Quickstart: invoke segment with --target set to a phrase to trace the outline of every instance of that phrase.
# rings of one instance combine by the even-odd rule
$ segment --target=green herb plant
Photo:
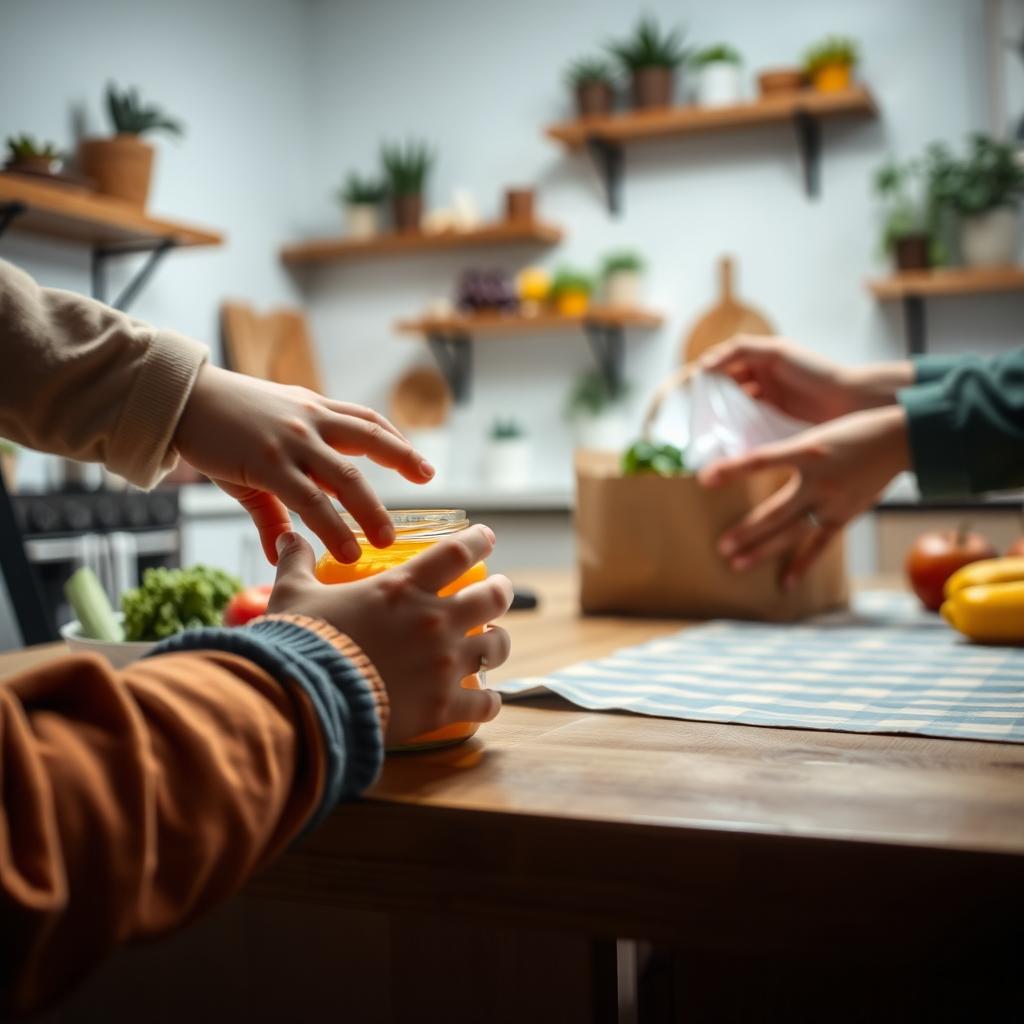
[[[585,417],[596,418],[620,401],[624,395],[624,389],[614,390],[606,375],[595,370],[582,374],[576,381],[570,391],[566,406],[566,414],[569,419]]]
[[[645,267],[645,262],[642,256],[634,250],[617,250],[606,255],[603,260],[601,275],[605,278],[617,272],[642,272]]]
[[[409,139],[405,144],[386,144],[382,146],[381,159],[390,194],[394,196],[421,195],[424,191],[426,177],[434,161],[434,153],[426,143]]]
[[[1014,146],[982,134],[976,134],[971,137],[968,155],[962,159],[956,158],[944,143],[936,143],[929,147],[926,157],[930,200],[934,208],[947,207],[964,216],[978,215],[1001,207],[1016,206],[1024,195],[1024,169],[1017,162]]]
[[[729,44],[720,43],[697,51],[691,58],[691,63],[698,69],[713,63],[726,63],[737,65],[742,64],[742,57],[738,50]]]
[[[593,293],[595,285],[593,277],[586,273],[570,267],[562,267],[556,270],[551,283],[550,294],[552,299],[556,299],[561,295],[573,293],[584,293],[588,295]]]
[[[804,60],[804,69],[806,74],[811,75],[825,67],[834,66],[846,66],[853,67],[857,65],[860,59],[858,42],[852,38],[836,35],[827,38],[807,51]]]
[[[652,16],[641,18],[629,39],[608,43],[607,48],[628,72],[655,67],[672,69],[679,68],[690,54],[684,45],[685,32],[678,27],[664,32]]]
[[[683,452],[677,447],[670,444],[659,445],[645,439],[640,439],[624,452],[621,463],[621,470],[624,476],[632,476],[650,473],[663,477],[675,477],[688,473]]]
[[[55,160],[60,158],[60,152],[56,145],[48,141],[39,142],[32,136],[26,133],[19,135],[13,135],[6,138],[6,143],[10,157],[10,162],[14,163],[19,161],[33,159],[46,159]]]
[[[362,177],[356,173],[349,173],[342,187],[337,192],[338,199],[345,204],[352,205],[375,205],[381,202],[387,195],[387,188],[383,181],[369,177]]]
[[[901,163],[892,158],[876,171],[873,180],[874,192],[883,205],[884,213],[881,246],[884,253],[891,254],[898,239],[914,235],[931,235],[933,227],[927,185],[927,168],[924,160],[909,160]]]
[[[603,84],[613,87],[615,83],[615,72],[610,62],[602,57],[585,57],[572,62],[566,73],[566,81],[570,86],[575,87],[591,84]]]
[[[160,107],[153,105],[145,105],[134,87],[122,90],[111,82],[106,88],[106,100],[108,112],[115,131],[119,134],[141,135],[161,130],[175,136],[184,135],[183,125],[180,121],[167,115]]]
[[[238,579],[218,569],[197,565],[188,569],[151,568],[146,570],[141,586],[122,595],[121,603],[124,616],[125,639],[131,641],[147,641],[164,639],[186,629],[221,625],[223,610],[232,596],[243,588]]]
[[[495,420],[491,428],[490,434],[490,438],[495,441],[503,441],[516,440],[525,436],[525,431],[519,422],[512,418],[504,419],[498,419]]]

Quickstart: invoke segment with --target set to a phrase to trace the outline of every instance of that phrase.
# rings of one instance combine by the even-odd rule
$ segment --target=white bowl
[[[156,641],[104,641],[81,636],[81,624],[77,619],[60,627],[60,633],[72,653],[96,653],[106,658],[114,668],[123,668],[142,657],[156,645]],[[121,613],[117,613],[118,622],[122,619]]]

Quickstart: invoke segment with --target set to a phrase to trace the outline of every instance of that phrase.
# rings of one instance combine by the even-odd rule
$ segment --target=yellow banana
[[[959,591],[971,586],[994,584],[1024,580],[1024,557],[1003,557],[976,561],[960,568],[950,576],[945,585],[944,592],[946,599],[950,598]]]
[[[939,610],[948,623],[972,640],[991,643],[1024,643],[1024,579],[961,587],[949,595]],[[1024,567],[1024,559],[1013,559],[1018,562]],[[979,566],[987,563],[975,563]]]

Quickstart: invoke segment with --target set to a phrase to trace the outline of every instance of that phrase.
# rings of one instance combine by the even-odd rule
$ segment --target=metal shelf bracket
[[[0,206],[0,235],[2,235],[16,218],[27,211],[27,205],[21,202],[15,201]]]
[[[602,181],[609,213],[617,217],[622,211],[622,188],[625,160],[623,145],[597,137],[588,137],[586,144]]]
[[[93,248],[91,266],[92,296],[102,302],[107,302],[107,287],[106,270],[108,261],[113,258],[142,253],[147,254],[147,258],[116,299],[109,305],[124,312],[134,300],[150,278],[165,254],[176,246],[175,240],[169,237],[160,239],[152,243],[120,246],[105,246],[99,245]]]
[[[599,369],[604,377],[613,396],[619,396],[622,392],[624,384],[625,347],[624,328],[620,325],[612,325],[585,321],[584,329]]]
[[[906,295],[903,299],[904,323],[907,341],[908,354],[913,356],[926,354],[926,320],[924,298],[919,295]]]
[[[820,194],[821,180],[821,125],[819,119],[804,111],[797,111],[794,115],[794,123],[802,162],[805,191],[809,198],[817,198]]]
[[[429,347],[450,388],[455,402],[461,404],[468,401],[472,374],[472,344],[469,336],[431,333],[427,337]]]

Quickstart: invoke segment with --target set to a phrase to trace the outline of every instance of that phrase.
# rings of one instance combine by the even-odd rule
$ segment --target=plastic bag
[[[750,396],[727,375],[697,371],[679,390],[680,402],[664,402],[654,429],[654,435],[683,449],[688,469],[697,471],[720,458],[740,456],[755,448],[790,437],[808,428],[811,424],[793,418]]]

